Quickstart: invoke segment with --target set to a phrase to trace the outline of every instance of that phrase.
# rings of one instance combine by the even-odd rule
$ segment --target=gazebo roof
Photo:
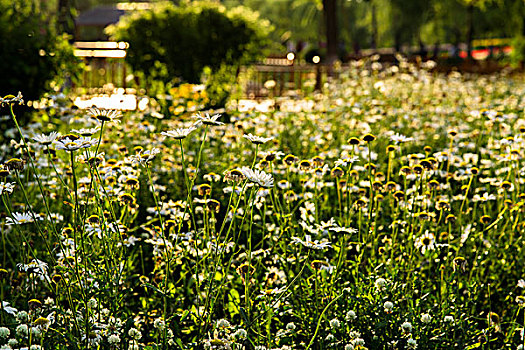
[[[118,9],[114,6],[108,5],[103,5],[91,9],[81,13],[75,20],[75,24],[78,26],[100,26],[104,27],[111,24],[118,23],[120,16],[124,15],[126,11]]]
[[[118,22],[120,17],[128,11],[141,10],[151,8],[151,3],[139,2],[137,3],[120,3],[113,5],[101,5],[83,12],[78,16],[76,17],[75,22],[76,26],[97,26],[104,27]]]

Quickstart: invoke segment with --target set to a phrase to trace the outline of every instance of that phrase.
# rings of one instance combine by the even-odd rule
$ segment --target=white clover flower
[[[154,323],[154,327],[160,330],[163,330],[165,327],[165,323],[163,319],[159,318],[155,319]]]
[[[362,346],[360,347],[364,347],[365,346],[365,342],[364,339],[360,338],[357,338],[352,341],[352,342],[355,347]]]
[[[412,324],[410,322],[406,321],[401,325],[402,332],[403,331],[405,333],[411,333],[413,328]]]
[[[388,313],[392,312],[392,310],[394,306],[393,302],[387,301],[383,304],[384,310],[387,314]]]
[[[448,315],[444,317],[444,322],[447,323],[454,323],[454,317],[452,315]]]
[[[291,322],[286,325],[286,329],[289,331],[294,331],[296,329],[296,325],[292,322]]]
[[[407,349],[415,349],[417,348],[417,344],[416,340],[412,339],[414,338],[409,338],[407,341]]]
[[[0,338],[5,338],[9,337],[10,333],[10,332],[9,328],[5,327],[0,327]]]
[[[357,316],[355,312],[356,311],[350,310],[346,313],[345,320],[348,321],[349,321],[357,319]]]
[[[247,139],[253,143],[258,145],[263,144],[273,139],[273,137],[269,137],[267,138],[254,135],[253,136],[250,132],[249,134],[244,134],[243,137]]]
[[[233,335],[234,338],[240,340],[246,339],[247,336],[247,332],[243,329],[238,329]]]
[[[340,327],[340,322],[337,318],[333,318],[335,319],[330,320],[329,324],[332,329],[336,329]]]
[[[42,145],[47,146],[53,143],[60,135],[58,132],[54,131],[47,135],[43,134],[35,135],[32,139]]]
[[[42,332],[41,331],[40,327],[31,327],[30,330],[31,335],[34,337],[38,338],[40,337]]]
[[[22,324],[16,327],[16,334],[21,337],[23,337],[27,336],[29,331],[28,326],[27,324]]]
[[[132,339],[136,340],[139,340],[142,336],[141,332],[138,329],[134,328],[130,328],[129,332],[128,330],[128,334]]]
[[[18,340],[13,338],[11,339],[9,339],[7,343],[9,346],[13,347],[13,348],[18,346]]]
[[[265,172],[257,169],[253,170],[251,168],[245,167],[241,167],[243,168],[239,169],[243,175],[245,177],[250,181],[257,184],[262,187],[265,188],[270,188],[274,186],[274,180],[272,175]]]
[[[98,304],[96,299],[92,298],[88,301],[88,304],[87,304],[89,308],[93,309],[97,308],[97,306]]]
[[[192,132],[198,128],[194,125],[193,125],[188,128],[179,128],[172,130],[167,131],[165,132],[161,132],[161,136],[162,135],[179,140],[181,140],[185,138]]]
[[[16,316],[17,321],[21,323],[28,322],[29,320],[29,316],[27,312],[23,310],[22,310],[18,312]]]
[[[375,287],[380,290],[384,290],[386,288],[387,284],[388,283],[386,279],[379,277],[381,278],[377,278],[375,282]]]
[[[108,336],[108,342],[110,345],[114,345],[120,343],[121,339],[120,339],[119,335],[115,334],[110,334],[112,335]]]
[[[217,328],[226,329],[224,328],[229,328],[231,326],[229,321],[225,320],[226,319],[222,319],[218,321],[217,322]]]
[[[421,315],[421,321],[424,323],[430,323],[431,321],[431,315],[427,313]]]

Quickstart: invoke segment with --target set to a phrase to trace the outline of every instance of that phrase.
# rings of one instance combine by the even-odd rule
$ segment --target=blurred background
[[[22,91],[27,100],[37,100],[48,94],[73,93],[88,101],[86,105],[98,104],[92,99],[96,94],[113,95],[120,92],[119,103],[124,103],[125,95],[143,94],[168,97],[173,92],[199,96],[205,106],[222,107],[231,95],[237,93],[251,98],[281,95],[291,90],[320,89],[324,81],[351,62],[367,57],[386,65],[399,63],[400,56],[417,63],[434,62],[433,69],[440,71],[458,70],[467,72],[490,73],[505,69],[522,70],[525,52],[525,0],[269,0],[173,1],[57,0],[0,0],[0,95]],[[132,109],[138,108],[134,99],[127,108]],[[239,77],[244,79],[239,87]]]

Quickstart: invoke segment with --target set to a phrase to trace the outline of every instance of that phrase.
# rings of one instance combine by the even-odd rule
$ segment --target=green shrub
[[[114,40],[130,42],[127,59],[133,70],[150,80],[160,80],[167,84],[176,84],[182,82],[199,83],[205,68],[208,67],[212,73],[219,72],[224,75],[224,65],[235,67],[253,60],[260,54],[270,27],[268,22],[259,19],[258,14],[244,7],[240,7],[229,10],[217,3],[201,2],[194,2],[177,6],[170,4],[160,4],[151,10],[135,13],[125,17],[115,26],[109,28],[109,32]],[[231,80],[225,83],[223,77],[208,79],[209,82],[219,81],[220,87],[213,86],[211,90],[221,92],[220,96],[210,99],[220,104],[225,100],[223,87],[232,84]]]
[[[512,44],[513,49],[511,57],[512,64],[516,66],[523,65],[523,62],[525,62],[525,36],[516,36],[513,40],[511,46]]]
[[[3,96],[21,91],[25,100],[36,100],[52,87],[52,82],[58,83],[73,71],[78,62],[73,55],[73,50],[66,37],[58,35],[53,29],[53,24],[48,22],[45,17],[31,1],[23,0],[0,0],[0,95]]]

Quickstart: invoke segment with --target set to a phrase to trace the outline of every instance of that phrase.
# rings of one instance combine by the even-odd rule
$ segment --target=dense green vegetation
[[[64,80],[71,77],[78,69],[79,61],[74,58],[72,49],[68,42],[67,37],[63,36],[55,30],[54,23],[36,3],[24,0],[0,0],[0,95],[3,96],[13,92],[24,91],[26,99],[31,100],[39,99],[46,92],[59,87]]]
[[[252,62],[261,55],[269,29],[269,22],[258,19],[257,14],[246,8],[239,7],[228,10],[222,6],[209,2],[193,2],[186,5],[177,6],[170,4],[163,4],[149,11],[138,12],[121,19],[117,26],[109,29],[113,39],[130,43],[127,60],[137,74],[150,81],[156,80],[169,84],[176,84],[182,82],[199,83],[206,68],[212,71],[210,81],[215,86],[211,89],[211,102],[215,105],[224,105],[228,92],[217,91],[216,85],[231,85],[235,80],[235,72],[241,64]]]
[[[1,245],[0,256],[0,345],[4,349],[283,349],[499,349],[522,350],[525,343],[524,218],[525,80],[501,76],[439,75],[401,61],[399,65],[388,67],[374,61],[357,61],[319,94],[301,99],[279,99],[279,107],[257,112],[254,105],[239,110],[233,105],[228,108],[229,121],[218,115],[161,115],[156,109],[122,114],[108,109],[75,110],[52,99],[34,123],[18,125],[14,113],[6,122],[11,146],[0,148]],[[12,96],[1,99],[3,113],[17,112],[19,98]],[[61,119],[52,118],[59,109]]]

